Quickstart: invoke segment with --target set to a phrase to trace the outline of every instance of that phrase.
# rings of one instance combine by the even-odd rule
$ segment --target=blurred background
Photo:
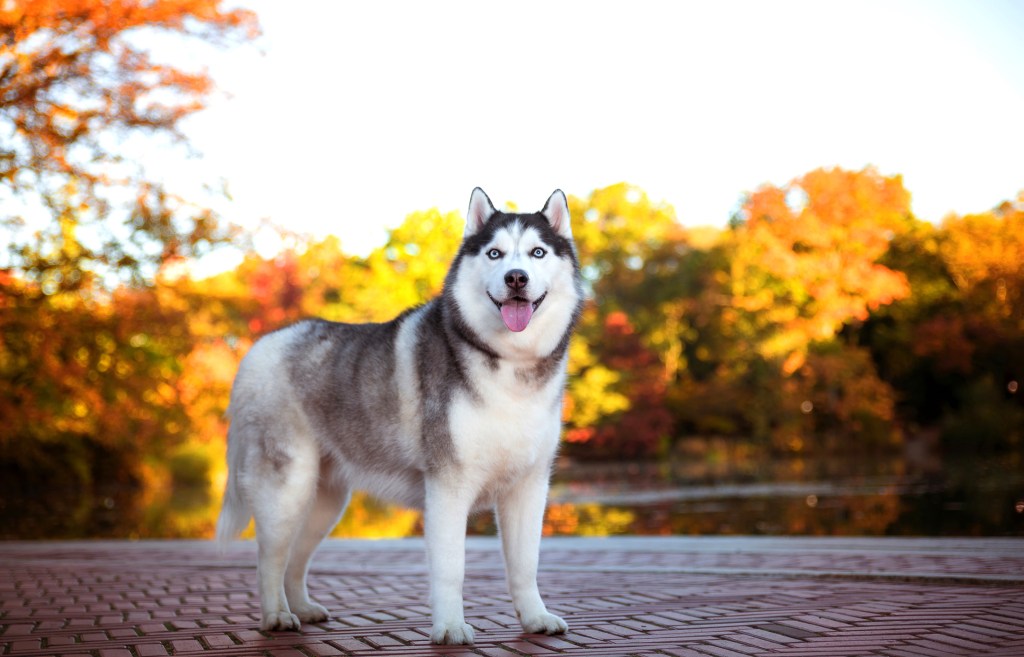
[[[567,191],[589,299],[571,353],[564,436],[545,523],[546,534],[1024,535],[1024,15],[1013,1],[929,2],[633,3],[339,3],[197,0],[0,0],[0,538],[211,537],[225,477],[225,409],[237,364],[257,337],[304,317],[379,322],[437,294],[461,236],[470,190],[480,184],[504,209],[536,211],[555,187]],[[398,537],[422,532],[419,514],[357,495],[335,536]],[[492,519],[473,517],[471,532],[494,533]]]

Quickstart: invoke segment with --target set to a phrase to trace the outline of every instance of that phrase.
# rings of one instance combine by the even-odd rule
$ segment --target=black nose
[[[518,291],[525,287],[529,281],[529,277],[525,271],[520,269],[515,269],[507,272],[504,277],[506,285],[513,290]]]

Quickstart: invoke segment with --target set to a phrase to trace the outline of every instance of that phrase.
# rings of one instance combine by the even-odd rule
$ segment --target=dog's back
[[[415,486],[422,484],[422,474],[417,472],[421,454],[402,421],[402,389],[396,374],[400,369],[397,340],[401,325],[412,313],[408,313],[390,322],[378,324],[346,324],[315,320],[305,321],[260,338],[243,360],[233,385],[229,410],[228,458],[229,474],[217,530],[217,540],[228,541],[245,529],[251,517],[251,499],[262,482],[284,470],[297,455],[307,458],[320,477],[343,477],[350,485],[416,506],[422,505],[422,495]]]

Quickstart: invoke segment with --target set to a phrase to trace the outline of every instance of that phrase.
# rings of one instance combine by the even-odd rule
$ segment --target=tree
[[[765,185],[746,199],[736,230],[731,278],[737,328],[754,341],[751,346],[764,357],[786,359],[785,369],[791,373],[801,365],[807,347],[812,341],[832,338],[845,322],[865,320],[871,311],[908,295],[910,291],[904,274],[879,263],[894,236],[905,230],[910,224],[909,196],[899,176],[884,177],[872,168],[854,172],[837,169],[812,171],[783,188]]]
[[[16,533],[24,522],[44,525],[28,535],[73,535],[82,528],[65,516],[74,509],[85,525],[102,500],[116,498],[141,481],[145,458],[165,453],[190,435],[189,411],[182,402],[176,385],[191,344],[187,316],[163,304],[151,290],[119,288],[107,299],[88,300],[76,292],[62,291],[41,297],[37,285],[0,273],[0,444],[0,497],[23,500],[26,491],[34,491],[32,505],[6,505],[1,523]],[[40,507],[54,510],[40,514]]]
[[[1016,202],[1004,202],[995,211],[963,216],[952,215],[943,222],[944,237],[938,250],[948,267],[957,288],[975,299],[973,310],[990,316],[1003,318],[1015,325],[1024,311],[1024,192]]]
[[[990,212],[947,217],[937,232],[936,252],[951,288],[944,297],[917,306],[910,326],[912,341],[910,348],[916,360],[917,383],[927,384],[930,418],[942,415],[942,436],[948,447],[972,449],[1000,449],[1024,443],[1024,397],[1019,393],[1024,374],[1024,193],[1014,201],[1006,201]],[[920,384],[908,396],[916,400],[923,398]]]
[[[1024,400],[1019,392],[1024,373],[1024,229],[1024,194],[1013,201],[1004,202],[992,211],[965,215],[949,215],[938,228],[921,222],[895,239],[884,263],[906,273],[914,294],[876,313],[858,332],[860,343],[869,346],[879,367],[879,374],[898,391],[903,419],[921,426],[940,426],[947,447],[972,449],[999,449],[1018,444],[1024,439]]]
[[[679,241],[682,232],[671,206],[653,201],[640,188],[624,183],[619,183],[592,192],[586,199],[570,197],[569,204],[574,223],[573,231],[580,255],[583,274],[596,297],[600,299],[602,310],[606,312],[633,308],[635,303],[628,293],[645,279],[645,266],[652,254],[670,240]]]
[[[718,290],[706,299],[720,299],[719,311],[708,310],[711,328],[722,335],[717,342],[717,365],[711,378],[687,383],[684,388],[712,402],[717,427],[729,428],[781,449],[807,450],[811,436],[822,437],[821,428],[872,438],[877,443],[889,443],[889,436],[878,428],[892,418],[893,394],[858,350],[833,345],[843,327],[864,322],[876,310],[910,294],[905,274],[881,263],[893,240],[912,226],[908,194],[898,176],[885,177],[869,167],[861,171],[815,170],[782,187],[767,185],[748,196],[719,250],[728,264],[725,275],[713,281]],[[801,411],[811,402],[806,385],[814,380],[828,387],[830,399],[842,398],[843,404],[816,405],[813,418]],[[681,399],[687,425],[706,424],[705,411]],[[731,422],[715,398],[732,399],[740,394]]]
[[[670,205],[652,201],[641,189],[623,182],[593,191],[588,198],[570,197],[569,201],[584,280],[595,302],[586,306],[576,337],[577,346],[570,351],[569,418],[568,441],[588,443],[582,448],[571,450],[581,455],[652,455],[663,449],[673,431],[671,418],[663,403],[667,387],[681,366],[685,325],[683,302],[686,292],[678,285],[689,245]]]
[[[194,416],[180,386],[183,363],[194,347],[189,317],[154,285],[159,272],[225,238],[226,233],[210,208],[178,196],[130,156],[130,143],[142,137],[149,146],[182,141],[179,122],[204,106],[214,89],[209,74],[155,61],[143,44],[162,34],[217,45],[241,42],[256,35],[256,21],[251,11],[223,9],[221,0],[23,0],[0,3],[0,229],[8,250],[0,259],[0,432],[0,497],[23,500],[20,488],[51,493],[35,497],[34,505],[56,505],[43,515],[31,505],[5,506],[2,524],[18,533],[21,521],[38,523],[40,517],[60,518],[61,528],[29,528],[22,535],[74,532],[94,521],[117,497],[146,477],[146,459],[167,455],[192,434]]]
[[[182,142],[179,125],[184,118],[203,108],[215,87],[208,73],[156,61],[142,43],[164,33],[212,44],[230,44],[254,37],[258,31],[254,14],[246,10],[222,8],[223,0],[21,0],[0,4],[0,199],[5,209],[0,221],[11,232],[9,262],[25,275],[48,285],[72,288],[82,284],[83,272],[106,279],[112,274],[138,279],[168,259],[197,255],[225,236],[212,210],[178,195],[161,181],[148,176],[142,163],[126,158],[124,144],[144,134]],[[47,244],[57,242],[68,247],[43,253]],[[67,276],[66,267],[80,274]]]

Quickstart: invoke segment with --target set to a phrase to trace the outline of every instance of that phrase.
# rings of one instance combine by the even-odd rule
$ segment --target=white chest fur
[[[479,488],[481,494],[498,490],[538,467],[548,468],[556,450],[561,428],[561,403],[565,377],[564,361],[548,380],[539,385],[521,373],[517,374],[515,366],[503,360],[495,370],[481,362],[473,365],[474,391],[457,393],[453,400],[449,416],[451,436],[462,475]]]

